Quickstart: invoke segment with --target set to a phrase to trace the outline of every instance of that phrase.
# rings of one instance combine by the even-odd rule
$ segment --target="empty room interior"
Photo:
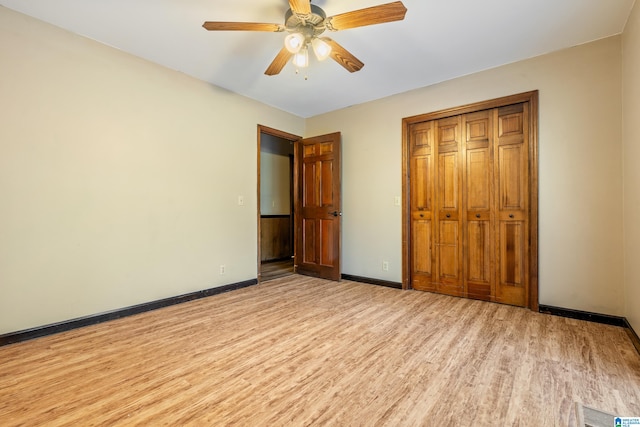
[[[634,0],[423,1],[323,0],[158,1],[0,0],[0,425],[349,425],[583,426],[590,417],[640,417],[640,167],[631,163],[640,153],[640,4]],[[318,46],[332,49],[324,61]],[[302,46],[288,46],[301,33]]]

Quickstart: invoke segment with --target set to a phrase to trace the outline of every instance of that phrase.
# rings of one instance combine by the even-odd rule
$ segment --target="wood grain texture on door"
[[[403,223],[403,247],[408,260],[403,268],[403,285],[414,289],[537,308],[537,139],[531,116],[533,111],[537,112],[537,91],[445,111],[404,119],[403,159],[403,187],[409,193]]]
[[[340,194],[340,132],[301,140],[296,143],[297,176],[294,180],[297,186],[295,207],[296,227],[295,269],[297,273],[333,280],[340,280],[340,233],[341,217]]]
[[[461,208],[461,195],[462,171],[461,163],[462,135],[462,123],[460,115],[436,121],[436,149],[438,161],[436,180],[437,195],[436,202],[437,219],[435,226],[437,239],[436,246],[436,292],[457,296],[464,295],[461,266],[462,254],[462,225],[460,212]]]
[[[464,241],[466,249],[464,253],[464,266],[465,270],[464,285],[466,294],[472,298],[490,300],[495,293],[494,273],[492,268],[493,238],[492,222],[493,156],[493,115],[491,110],[468,114],[463,116],[465,135],[465,145],[463,154],[465,159],[465,166],[463,187],[464,191],[464,198],[463,202],[465,214],[464,233]]]
[[[434,172],[433,165],[435,133],[434,121],[414,124],[411,128],[410,146],[411,156],[411,181],[416,183],[411,186],[410,201],[412,234],[411,238],[412,256],[411,260],[413,284],[414,289],[429,291],[436,291],[435,282],[434,229],[434,206],[433,202]]]
[[[523,306],[528,304],[528,231],[529,220],[528,210],[529,192],[528,183],[529,179],[528,162],[528,104],[524,103],[495,109],[496,125],[495,150],[498,156],[494,164],[495,182],[494,187],[497,191],[496,209],[498,230],[496,238],[498,243],[496,256],[498,273],[498,280],[495,299],[499,302]]]

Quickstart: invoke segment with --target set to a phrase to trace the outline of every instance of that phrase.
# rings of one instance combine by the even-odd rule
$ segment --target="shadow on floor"
[[[293,259],[288,259],[286,260],[282,260],[266,262],[261,263],[260,274],[261,272],[261,281],[266,281],[294,274]]]

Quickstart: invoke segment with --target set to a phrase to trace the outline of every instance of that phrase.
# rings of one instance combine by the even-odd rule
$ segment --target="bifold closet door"
[[[513,305],[528,306],[530,248],[528,243],[530,239],[529,232],[529,172],[529,118],[528,103],[522,103],[497,109],[495,113],[496,118],[495,131],[495,151],[496,159],[494,163],[497,227],[495,239],[497,243],[496,260],[497,278],[496,301]]]
[[[462,196],[462,158],[461,154],[462,146],[462,117],[457,116],[435,121],[435,127],[437,160],[435,209],[436,215],[435,222],[436,292],[457,296],[464,296],[462,272],[462,262],[463,258],[462,245],[462,219],[461,214]]]
[[[495,290],[494,270],[492,261],[494,250],[494,216],[492,211],[493,201],[493,110],[489,110],[468,114],[463,117],[465,134],[464,143],[464,213],[464,285],[466,296],[477,299],[492,300]]]
[[[409,128],[410,249],[411,257],[410,266],[411,286],[415,289],[523,306],[528,306],[530,257],[529,156],[529,106],[527,102],[411,124]]]
[[[410,136],[409,140],[410,146],[410,188],[411,266],[412,287],[417,290],[430,291],[436,291],[434,241],[434,232],[435,228],[434,219],[434,150],[435,132],[433,120],[412,125],[410,129]]]
[[[430,291],[458,296],[464,296],[462,268],[463,254],[462,250],[461,191],[462,178],[461,157],[462,125],[460,116],[441,120],[431,121],[415,124],[410,128],[411,172],[411,200],[410,204],[411,216],[412,287],[419,290]]]

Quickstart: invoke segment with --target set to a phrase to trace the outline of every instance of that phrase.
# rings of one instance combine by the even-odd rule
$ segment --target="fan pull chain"
[[[295,70],[295,74],[300,74],[299,70],[297,67]],[[306,73],[304,76],[304,80],[306,81],[308,80],[308,76]]]

